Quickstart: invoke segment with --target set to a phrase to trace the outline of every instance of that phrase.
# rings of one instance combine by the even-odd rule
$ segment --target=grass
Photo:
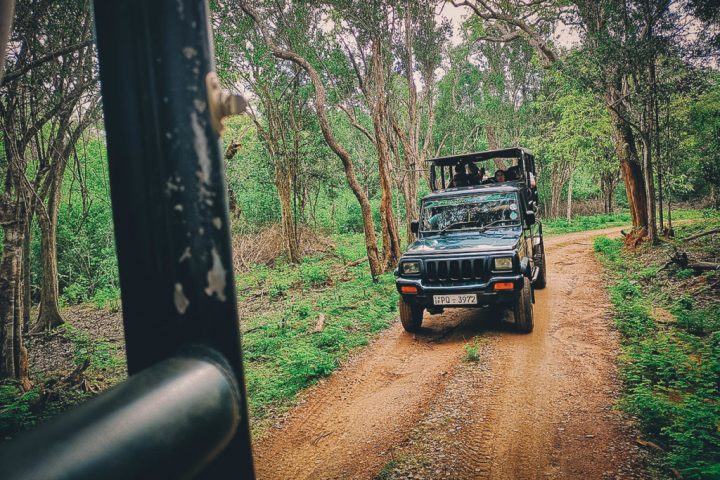
[[[631,223],[631,218],[629,212],[621,212],[623,213],[592,215],[593,216],[574,216],[570,222],[563,218],[551,219],[543,220],[543,232],[550,235],[557,234],[573,233],[581,231],[599,229],[627,225]]]
[[[583,231],[631,225],[631,217],[629,211],[625,211],[612,214],[602,214],[587,216],[575,216],[568,222],[565,218],[549,219],[543,219],[543,232],[550,235],[571,233]],[[718,213],[714,210],[678,210],[672,212],[673,220],[683,220],[709,218],[718,218]]]
[[[464,345],[465,353],[465,362],[478,362],[480,359],[480,350],[484,340],[480,337],[476,337],[471,343],[467,343]]]
[[[644,435],[662,449],[669,466],[678,470],[685,479],[720,478],[720,299],[711,285],[720,280],[718,272],[698,275],[695,271],[672,268],[661,270],[667,259],[664,246],[631,252],[624,250],[621,241],[600,237],[595,240],[594,247],[599,258],[607,268],[611,281],[609,289],[615,312],[615,323],[622,336],[623,355],[620,360],[620,370],[626,388],[618,406],[637,418]],[[693,258],[720,257],[720,240],[717,236],[682,246]],[[677,228],[678,239],[688,235],[691,230],[697,230],[696,226],[682,225]],[[715,217],[704,223],[702,229],[720,225],[720,220]]]
[[[365,263],[347,269],[344,264],[365,256],[364,240],[361,235],[344,235],[335,237],[336,251],[331,254],[306,259],[298,266],[284,264],[271,268],[258,266],[238,278],[239,305],[268,301],[255,313],[243,315],[242,321],[244,358],[246,363],[246,377],[251,415],[256,422],[290,405],[298,392],[330,374],[354,349],[366,345],[375,334],[391,325],[397,315],[397,297],[392,274],[384,274],[375,284],[370,277]],[[321,313],[325,318],[323,330],[316,331],[316,324]]]

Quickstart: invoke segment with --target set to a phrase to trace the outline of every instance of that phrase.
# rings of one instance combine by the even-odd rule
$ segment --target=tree
[[[648,203],[644,180],[632,127],[627,119],[628,87],[628,62],[619,62],[608,57],[601,58],[608,50],[606,46],[615,42],[622,42],[634,32],[627,23],[623,23],[621,2],[575,1],[572,8],[562,3],[543,1],[515,4],[492,0],[467,0],[462,2],[452,1],[454,6],[466,6],[493,28],[501,32],[500,36],[482,37],[478,40],[493,42],[510,42],[524,39],[535,49],[542,64],[547,67],[558,65],[562,68],[562,62],[547,39],[558,19],[575,15],[584,35],[584,46],[588,52],[596,54],[592,78],[592,84],[596,93],[603,98],[610,115],[616,154],[620,161],[634,228],[644,234],[648,226]],[[572,75],[577,75],[577,70],[571,68]]]
[[[298,200],[299,175],[303,164],[307,130],[306,123],[311,122],[308,87],[305,73],[296,65],[289,65],[276,59],[258,36],[254,34],[252,23],[247,21],[231,22],[219,21],[231,14],[226,4],[216,8],[215,16],[219,25],[216,36],[216,44],[220,53],[220,74],[225,83],[231,85],[239,80],[258,100],[259,113],[250,107],[248,113],[273,165],[274,181],[280,205],[281,221],[286,253],[290,263],[300,263],[301,259],[297,204]],[[306,33],[315,25],[306,9],[291,7],[281,13],[283,20],[279,23],[286,31],[277,35],[293,35],[293,31]]]
[[[252,19],[266,44],[277,58],[290,61],[302,68],[310,78],[315,91],[314,98],[315,109],[325,141],[342,162],[348,183],[360,205],[362,213],[366,247],[371,274],[375,278],[384,271],[377,247],[377,243],[369,200],[366,194],[357,180],[352,158],[348,152],[337,140],[332,131],[326,110],[327,100],[325,85],[318,71],[305,57],[290,49],[279,46],[274,40],[266,21],[251,7],[241,1],[239,5],[243,12]]]
[[[550,171],[550,200],[549,217],[560,217],[561,197],[564,189],[566,192],[566,216],[569,220],[572,215],[572,182],[574,174],[578,169],[600,178],[605,211],[609,212],[612,208],[612,197],[617,181],[617,163],[612,153],[611,128],[608,113],[590,92],[581,85],[558,72],[550,72],[545,78],[542,95],[537,99],[539,110],[535,115],[543,119],[537,136],[531,140],[534,149],[541,154],[542,166]]]
[[[0,264],[0,317],[2,344],[0,348],[0,376],[19,378],[24,388],[29,388],[26,351],[22,343],[24,321],[29,305],[27,290],[30,223],[37,212],[42,233],[43,282],[40,315],[36,328],[40,330],[63,322],[57,307],[58,299],[56,239],[57,209],[65,166],[80,134],[95,117],[97,110],[97,85],[92,47],[89,6],[87,2],[75,1],[61,5],[45,2],[18,2],[11,40],[12,48],[6,73],[2,80],[2,101],[0,105],[4,151],[4,160],[0,166],[5,188],[0,201],[0,216],[5,234],[2,259]]]
[[[401,59],[401,74],[404,82],[399,82],[403,88],[391,88],[390,109],[389,115],[393,131],[401,145],[404,161],[397,168],[403,171],[399,181],[405,205],[407,238],[410,243],[415,237],[410,228],[410,222],[418,217],[417,202],[420,174],[425,159],[429,156],[432,146],[432,135],[435,119],[434,105],[435,85],[435,70],[439,67],[442,58],[441,53],[449,31],[449,24],[436,24],[433,7],[435,2],[425,1],[407,1],[399,6],[402,19],[400,39],[397,43],[396,50]],[[414,77],[418,72],[422,81],[422,100],[418,94],[418,87]],[[420,128],[424,122],[424,134]],[[401,117],[406,112],[404,123]],[[425,112],[420,111],[423,105]]]

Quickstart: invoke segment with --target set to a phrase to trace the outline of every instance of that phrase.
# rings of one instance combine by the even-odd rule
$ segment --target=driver
[[[441,209],[437,208],[433,208],[431,211],[431,217],[427,220],[431,230],[436,230],[440,229],[440,223],[442,219]]]

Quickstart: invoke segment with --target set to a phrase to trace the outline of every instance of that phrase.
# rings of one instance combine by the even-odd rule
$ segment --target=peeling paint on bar
[[[185,313],[190,303],[184,293],[182,284],[179,283],[175,283],[174,300],[174,304],[176,309],[181,315]]]
[[[205,293],[209,296],[216,295],[219,300],[223,302],[226,300],[225,292],[226,280],[226,269],[222,266],[222,261],[216,248],[212,249],[213,264],[212,269],[208,271],[207,276],[208,286],[205,290]]]

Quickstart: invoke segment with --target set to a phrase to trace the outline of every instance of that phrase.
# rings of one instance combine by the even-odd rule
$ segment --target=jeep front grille
[[[480,280],[484,278],[484,259],[450,259],[446,260],[425,260],[425,273],[428,281],[434,282],[445,281]]]

